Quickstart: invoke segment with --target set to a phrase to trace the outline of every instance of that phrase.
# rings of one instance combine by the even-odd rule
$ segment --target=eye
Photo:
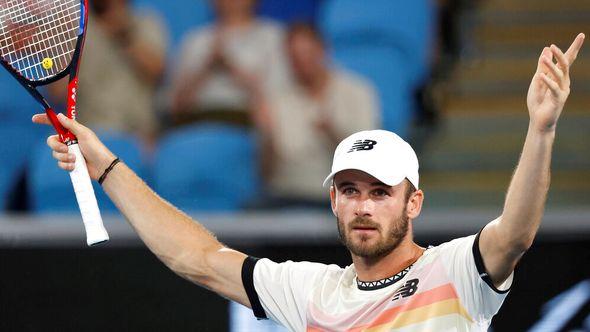
[[[380,197],[389,196],[389,194],[386,190],[382,189],[375,189],[373,192],[374,195]]]
[[[343,187],[342,193],[345,195],[351,195],[356,193],[358,191],[353,187],[345,187],[344,189]]]

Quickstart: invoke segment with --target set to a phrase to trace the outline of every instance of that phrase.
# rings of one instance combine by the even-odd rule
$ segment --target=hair
[[[300,21],[292,23],[288,26],[286,35],[287,37],[287,41],[289,41],[297,34],[303,34],[309,36],[323,46],[325,46],[325,41],[320,31],[316,25],[312,23],[305,21]]]
[[[416,192],[417,190],[413,184],[406,178],[404,181],[406,182],[405,199],[406,203],[409,202],[409,198],[410,199],[412,194]]]
[[[89,3],[90,8],[95,15],[97,16],[101,16],[112,8],[112,1],[98,0],[90,0]],[[129,0],[125,1],[125,2],[129,3]]]

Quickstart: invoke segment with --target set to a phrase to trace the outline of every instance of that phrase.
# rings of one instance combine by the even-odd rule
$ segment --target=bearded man
[[[146,244],[167,266],[180,275],[225,297],[252,308],[257,318],[270,318],[295,331],[349,331],[372,330],[435,331],[485,331],[504,300],[511,285],[515,266],[532,243],[540,225],[550,180],[549,171],[556,125],[570,90],[569,70],[583,43],[584,35],[580,33],[565,54],[556,46],[544,47],[527,96],[530,122],[521,157],[508,190],[503,213],[476,234],[450,241],[436,247],[422,248],[413,241],[413,221],[421,212],[425,194],[419,189],[418,161],[412,148],[394,133],[380,130],[355,133],[342,141],[336,149],[331,172],[323,184],[330,187],[331,204],[342,240],[351,253],[353,264],[347,267],[306,262],[290,262],[276,263],[268,259],[257,259],[227,248],[199,224],[157,196],[123,163],[110,152],[89,129],[60,114],[60,123],[77,136],[92,178],[97,179]],[[60,167],[71,171],[74,166],[74,157],[55,135],[47,140]],[[33,120],[40,123],[49,123],[44,115],[36,115]]]

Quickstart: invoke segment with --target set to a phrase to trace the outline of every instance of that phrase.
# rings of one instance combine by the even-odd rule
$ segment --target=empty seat
[[[322,30],[336,54],[342,49],[359,45],[389,48],[396,48],[404,58],[404,63],[410,75],[409,79],[415,82],[423,80],[428,71],[428,67],[435,27],[434,4],[429,0],[407,1],[374,0],[367,2],[353,0],[327,0],[322,9],[320,19]]]
[[[254,136],[249,130],[228,125],[214,124],[199,124],[188,126],[174,130],[162,139],[155,157],[154,174],[154,189],[163,197],[178,207],[184,210],[219,211],[233,211],[242,207],[257,196],[259,189],[258,163]]]
[[[377,0],[366,2],[351,0],[327,0],[321,12],[321,28],[331,48],[332,56],[337,64],[354,71],[370,79],[378,89],[382,110],[383,128],[394,131],[403,137],[407,135],[409,127],[417,111],[412,92],[426,79],[429,69],[430,46],[432,42],[433,28],[433,8],[431,2],[426,0],[407,2],[398,2],[386,0]]]
[[[29,165],[28,191],[31,210],[36,213],[55,212],[72,212],[77,211],[78,207],[72,185],[68,173],[57,166],[56,161],[52,156],[49,148],[43,143],[33,148],[32,159]],[[97,134],[105,145],[127,165],[142,176],[144,172],[144,167],[142,161],[140,143],[131,135],[113,131],[97,130]],[[101,211],[106,212],[115,212],[116,208],[95,180],[93,186]]]

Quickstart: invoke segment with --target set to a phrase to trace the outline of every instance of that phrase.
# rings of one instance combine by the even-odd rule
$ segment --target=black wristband
[[[106,178],[109,172],[113,169],[116,164],[120,162],[120,159],[117,157],[105,170],[98,180],[98,182],[101,186],[102,184]]]

